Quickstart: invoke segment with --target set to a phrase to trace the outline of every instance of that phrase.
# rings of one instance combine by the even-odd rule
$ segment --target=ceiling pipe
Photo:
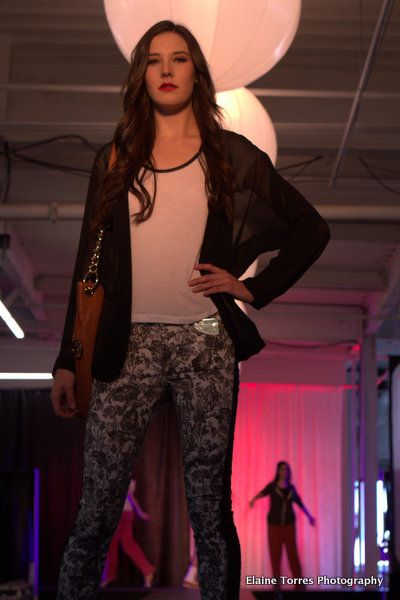
[[[62,84],[20,83],[16,83],[0,82],[0,91],[5,91],[12,92],[16,91],[41,92],[80,93],[104,93],[119,94],[121,91],[121,86],[111,85],[99,85],[77,84]]]
[[[322,216],[329,221],[380,222],[392,222],[400,221],[400,205],[388,205],[384,206],[374,205],[315,205],[315,207]]]
[[[0,219],[7,220],[32,220],[56,222],[60,220],[82,220],[84,212],[84,203],[54,203],[18,204],[0,204]]]
[[[81,220],[84,212],[84,203],[54,203],[18,204],[0,204],[0,220],[10,220],[47,221],[56,222],[60,220]],[[324,218],[330,221],[381,222],[400,222],[400,205],[328,205],[323,204],[314,206]]]
[[[328,99],[354,99],[354,91],[336,90],[289,89],[277,89],[257,88],[247,87],[258,98],[265,97],[305,98]],[[364,98],[380,100],[378,99],[390,99],[395,100],[400,98],[400,93],[380,91],[378,92],[364,92]]]
[[[330,186],[334,187],[350,138],[355,121],[360,107],[361,99],[369,80],[375,58],[380,44],[382,40],[384,29],[389,15],[393,0],[384,0],[381,9],[367,55],[361,75],[357,90],[355,94],[352,106],[339,149],[333,168],[330,181]]]
[[[26,83],[16,83],[0,82],[0,91],[9,92],[40,92],[63,93],[86,93],[121,94],[121,87],[116,85],[86,84],[56,84]],[[350,99],[354,98],[354,92],[343,90],[282,89],[266,88],[258,88],[249,86],[248,88],[256,97],[276,97],[299,98],[336,99]],[[381,91],[377,92],[364,92],[363,97],[370,99],[400,99],[400,93],[396,92],[390,92]]]

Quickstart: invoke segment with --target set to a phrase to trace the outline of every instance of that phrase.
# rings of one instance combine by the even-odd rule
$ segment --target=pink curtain
[[[306,506],[317,522],[315,527],[311,526],[305,514],[295,505],[298,550],[303,569],[303,576],[316,578],[319,574],[338,578],[342,573],[342,461],[347,452],[343,422],[345,399],[342,386],[289,385],[242,383],[240,389],[233,461],[232,489],[234,514],[242,549],[242,587],[246,587],[246,575],[272,577],[267,540],[266,519],[270,501],[268,497],[258,500],[251,510],[248,501],[274,478],[277,461],[285,460],[290,464],[292,471],[292,481]],[[285,556],[282,565],[282,574],[291,575]]]

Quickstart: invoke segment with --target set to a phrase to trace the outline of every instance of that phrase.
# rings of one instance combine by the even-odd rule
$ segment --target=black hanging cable
[[[79,167],[58,164],[54,162],[46,161],[21,154],[23,151],[35,148],[62,140],[77,140],[81,142],[94,153],[97,153],[98,149],[83,136],[76,134],[68,134],[56,136],[14,148],[10,148],[6,141],[4,145],[4,150],[0,152],[0,156],[2,155],[6,157],[8,168],[8,182],[7,193],[9,188],[9,183],[11,175],[12,159],[18,159],[18,161],[22,161],[37,165],[41,167],[57,170],[77,176],[84,177],[88,177],[90,174],[90,170]]]
[[[78,176],[86,177],[90,175],[91,170],[72,166],[68,166],[36,159],[22,155],[14,151],[13,156],[17,158],[21,161],[30,163],[35,164],[42,167],[57,170]]]
[[[289,182],[293,180],[300,175],[312,164],[318,161],[324,157],[320,156],[319,156],[310,161],[309,162],[309,163],[304,165],[300,170],[293,175],[291,175],[288,179]]]
[[[4,152],[1,153],[4,155],[6,162],[5,179],[4,192],[2,189],[1,198],[1,203],[7,203],[8,199],[11,181],[11,177],[12,169],[11,159],[9,151],[8,142],[4,141],[3,145],[4,147]]]
[[[321,159],[323,157],[321,156],[317,156],[312,159],[308,159],[308,160],[295,163],[281,167],[276,171],[281,172],[283,172],[282,171],[305,165],[307,166],[313,162],[314,162]]]
[[[298,171],[292,175],[287,177],[287,181],[291,181],[297,177],[301,174],[310,166],[316,162],[317,162],[323,158],[322,154],[311,159],[283,167],[278,169],[278,173],[279,172],[293,168],[297,166],[301,167],[299,171]]]
[[[365,160],[360,156],[358,158],[370,175],[384,188],[393,193],[397,195],[400,195],[400,191],[398,191],[394,189],[385,183],[381,178],[377,176]]]
[[[11,153],[18,152],[48,144],[56,142],[61,140],[74,139],[81,141],[85,145],[92,151],[97,154],[98,149],[90,142],[85,137],[78,134],[68,134],[56,136],[28,144],[24,146],[19,147],[15,149],[10,149],[9,152]]]
[[[390,169],[389,168],[377,165],[371,165],[369,162],[368,164],[371,170],[372,169],[373,169],[382,171],[396,175],[400,178],[400,170]]]

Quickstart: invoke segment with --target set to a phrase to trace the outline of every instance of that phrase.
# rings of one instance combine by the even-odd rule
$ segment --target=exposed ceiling
[[[249,86],[258,95],[274,122],[278,140],[278,169],[328,218],[333,238],[324,254],[292,290],[260,312],[250,311],[265,339],[277,342],[313,345],[341,344],[341,352],[350,352],[365,330],[390,345],[392,353],[399,353],[400,334],[400,4],[386,0],[303,0],[300,26],[291,48],[273,70]],[[0,251],[0,295],[26,333],[25,339],[17,342],[4,323],[0,323],[0,370],[33,370],[56,353],[61,334],[87,184],[95,149],[110,139],[121,110],[119,89],[128,65],[117,48],[107,25],[102,0],[2,0],[0,7],[0,133],[6,152],[0,156],[1,195],[0,232],[10,235],[11,247]],[[37,144],[58,136],[71,136],[41,144]],[[60,170],[38,162],[61,165]]]

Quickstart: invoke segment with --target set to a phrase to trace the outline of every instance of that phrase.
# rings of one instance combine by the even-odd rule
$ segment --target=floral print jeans
[[[211,335],[197,331],[193,324],[181,325],[138,323],[132,324],[127,356],[119,377],[111,382],[95,381],[87,423],[85,445],[85,461],[82,496],[76,521],[65,550],[60,573],[57,600],[92,600],[96,595],[109,545],[120,519],[133,468],[152,416],[162,395],[169,386],[172,391],[181,432],[185,486],[189,514],[197,546],[199,583],[202,600],[238,600],[240,583],[240,547],[232,515],[230,482],[234,427],[238,386],[237,367],[233,345],[219,317],[219,334]]]

